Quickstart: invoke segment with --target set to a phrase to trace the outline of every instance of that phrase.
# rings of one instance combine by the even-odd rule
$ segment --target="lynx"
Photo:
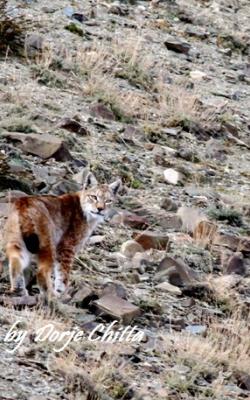
[[[27,294],[23,271],[29,266],[33,253],[37,256],[38,265],[37,280],[41,293],[47,298],[55,295],[58,296],[66,291],[69,281],[69,273],[76,253],[84,245],[99,223],[103,222],[107,216],[114,201],[117,193],[121,186],[120,178],[111,184],[98,184],[93,175],[88,173],[82,191],[66,194],[60,196],[46,195],[25,196],[14,200],[7,220],[4,234],[6,253],[9,264],[11,291],[21,290],[22,294]],[[52,270],[54,274],[54,286],[51,278]]]

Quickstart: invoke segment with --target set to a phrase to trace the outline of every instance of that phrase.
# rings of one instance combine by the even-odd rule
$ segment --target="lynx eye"
[[[97,196],[93,195],[89,195],[88,197],[92,200],[97,201],[98,200]]]
[[[112,201],[111,200],[107,200],[106,199],[105,204],[108,205],[112,204]]]

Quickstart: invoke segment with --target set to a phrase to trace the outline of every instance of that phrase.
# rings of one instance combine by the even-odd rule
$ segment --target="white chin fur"
[[[93,212],[89,211],[91,212],[87,212],[86,214],[87,218],[88,221],[95,220],[99,222],[102,222],[104,219],[104,215],[97,214]]]

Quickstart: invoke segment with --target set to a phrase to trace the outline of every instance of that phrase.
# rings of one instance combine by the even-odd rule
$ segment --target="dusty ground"
[[[123,179],[124,188],[118,199],[116,213],[129,212],[143,219],[132,227],[118,221],[99,227],[89,245],[77,256],[72,274],[70,297],[52,308],[1,306],[0,344],[1,348],[0,389],[2,399],[143,399],[250,399],[250,367],[249,316],[250,294],[249,198],[250,144],[249,136],[250,76],[249,62],[250,8],[248,0],[209,0],[115,3],[54,0],[8,2],[10,17],[22,15],[29,20],[25,50],[20,56],[11,47],[0,54],[0,154],[1,226],[4,222],[7,190],[18,190],[29,194],[48,193],[58,194],[81,188],[81,177],[88,166],[100,182],[109,181],[119,176]],[[34,343],[34,331],[52,321],[61,331],[78,327],[88,334],[100,321],[108,325],[109,319],[103,315],[96,315],[92,299],[102,296],[104,289],[115,292],[140,308],[142,314],[131,322],[146,333],[142,343],[93,343],[87,340],[71,344],[62,353],[54,353],[51,342]],[[132,258],[125,257],[122,244],[133,237],[135,232],[152,232],[170,237],[166,249],[149,249]],[[45,132],[63,141],[67,151],[57,157],[41,157],[41,146],[22,144],[16,133],[27,135],[35,134],[43,140]],[[11,346],[3,338],[17,319],[22,321],[21,328],[28,332],[22,346],[13,354],[6,352]],[[219,233],[235,238],[227,242],[212,237],[210,230],[194,234],[199,221],[206,217],[216,225]],[[186,265],[169,274],[161,262],[165,256],[180,257]],[[95,293],[91,300],[75,308],[76,293],[85,285]],[[4,261],[0,292],[8,299],[8,269]],[[171,168],[180,173],[180,178],[176,185],[164,179],[164,171]],[[82,131],[73,132],[62,127],[64,118],[72,119],[82,127]],[[175,212],[182,206],[195,208],[182,209],[180,221]],[[173,38],[182,42],[169,50]],[[82,23],[72,17],[73,12],[79,13]],[[236,261],[229,261],[237,250]],[[172,286],[160,285],[169,281]],[[33,286],[30,295],[37,293]]]

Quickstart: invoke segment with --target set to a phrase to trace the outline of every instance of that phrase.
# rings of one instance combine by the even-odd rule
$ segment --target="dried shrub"
[[[8,0],[0,0],[0,55],[13,54],[20,54],[21,50],[24,48],[25,38],[28,26],[28,21],[22,16],[11,16],[8,12],[7,8]]]

